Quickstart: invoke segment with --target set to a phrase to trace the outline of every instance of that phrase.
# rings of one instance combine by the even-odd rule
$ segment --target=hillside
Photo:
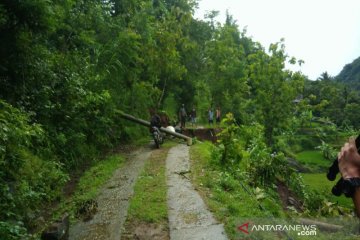
[[[345,65],[341,72],[339,74],[336,78],[338,81],[344,83],[348,85],[355,86],[359,91],[360,87],[360,57],[356,59],[351,63],[346,65]]]

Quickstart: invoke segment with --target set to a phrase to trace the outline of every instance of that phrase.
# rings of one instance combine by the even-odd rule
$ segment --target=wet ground
[[[96,201],[98,203],[97,212],[91,220],[85,222],[80,221],[70,228],[70,234],[69,239],[72,240],[97,240],[95,239],[104,240],[106,239],[111,240],[119,240],[121,235],[123,225],[126,219],[129,202],[133,193],[133,188],[139,174],[143,168],[146,161],[149,157],[152,150],[150,145],[148,147],[139,149],[127,156],[127,160],[124,166],[116,171],[111,179],[103,187]]]
[[[189,147],[184,144],[180,144],[170,149],[166,159],[166,170],[168,190],[168,212],[170,239],[174,240],[203,239],[209,240],[214,239],[218,240],[227,239],[223,226],[216,221],[191,183],[187,175],[190,173],[189,151]],[[70,239],[73,240],[119,240],[122,234],[130,200],[133,194],[133,190],[136,180],[143,168],[146,161],[150,156],[153,150],[151,145],[147,147],[137,150],[129,155],[124,166],[116,171],[111,179],[105,184],[96,200],[98,204],[96,213],[91,220],[78,222],[70,228]],[[146,230],[146,226],[141,226],[142,231]],[[154,231],[153,227],[148,229]],[[156,236],[156,232],[151,234]]]

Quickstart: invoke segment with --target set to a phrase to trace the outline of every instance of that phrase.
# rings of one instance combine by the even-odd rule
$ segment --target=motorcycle
[[[158,127],[154,126],[152,126],[152,134],[155,144],[156,148],[160,148],[160,146],[163,142],[163,136]]]

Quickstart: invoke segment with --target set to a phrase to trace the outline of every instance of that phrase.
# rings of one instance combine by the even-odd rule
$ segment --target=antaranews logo
[[[249,234],[248,230],[249,226],[249,222],[245,223],[238,227],[238,230],[243,232],[247,234]]]
[[[316,225],[292,224],[251,224],[250,226],[250,222],[247,222],[237,227],[238,231],[243,233],[244,234],[250,234],[250,232],[296,232],[297,235],[302,236],[316,236],[317,234],[317,229]]]

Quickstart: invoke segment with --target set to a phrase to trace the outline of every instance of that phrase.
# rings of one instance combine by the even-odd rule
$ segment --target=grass
[[[136,146],[143,146],[147,144],[152,140],[152,135],[151,137],[150,132],[148,136],[144,136],[139,138],[134,139],[132,144]]]
[[[77,204],[85,202],[89,200],[93,200],[98,194],[101,188],[112,176],[115,170],[121,167],[124,162],[124,157],[119,154],[114,154],[98,162],[83,174],[80,179],[73,194],[66,199],[63,200],[59,205],[53,216],[54,219],[59,219],[65,212],[69,214],[72,221],[74,221],[77,209]]]
[[[296,155],[297,160],[301,163],[312,168],[325,168],[327,169],[332,163],[332,162],[324,158],[321,152],[320,151],[312,150],[307,150],[301,152]]]
[[[277,224],[288,225],[301,224],[297,219],[298,215],[291,212],[284,212],[281,207],[280,201],[277,197],[277,192],[272,189],[263,189],[257,195],[254,189],[243,183],[248,190],[245,190],[239,181],[228,175],[222,173],[211,160],[211,144],[206,142],[197,144],[191,147],[192,181],[217,220],[224,224],[225,230],[230,239],[241,239],[245,237],[249,237],[249,239],[286,239],[286,235],[269,232],[252,232],[248,235],[245,235],[236,228],[247,222],[251,222],[254,224],[268,224],[272,225]],[[304,181],[313,189],[328,191],[331,189],[333,182],[329,182],[324,174],[303,174]],[[296,231],[286,233],[293,239],[339,239],[340,235],[344,239],[354,239],[347,233],[342,232],[331,234],[317,230],[317,236],[298,236]],[[351,200],[343,197],[337,198],[341,206],[350,207],[352,206]],[[255,196],[247,192],[255,192]],[[265,211],[259,208],[261,204]],[[310,156],[316,156],[316,154],[310,154]],[[259,196],[264,193],[263,197]],[[323,219],[319,221],[327,221]],[[334,222],[336,225],[336,218]]]
[[[128,218],[131,220],[135,220],[144,221],[150,223],[163,221],[167,219],[167,211],[166,194],[167,190],[165,174],[165,161],[168,150],[169,149],[162,146],[162,148],[153,152],[149,160],[148,160],[142,173],[139,177],[135,185],[134,190],[134,195],[130,202],[128,214]]]
[[[253,189],[245,184],[241,184],[239,180],[234,179],[234,177],[229,174],[223,173],[220,169],[216,169],[211,162],[211,144],[206,142],[202,143],[199,143],[191,147],[190,153],[191,157],[192,173],[192,180],[197,189],[202,196],[206,204],[213,213],[218,221],[224,224],[225,230],[230,239],[238,239],[239,237],[243,237],[237,228],[239,226],[250,219],[255,217],[262,218],[266,218],[275,216],[280,218],[284,217],[280,204],[273,199],[273,198],[266,194],[264,198],[257,200],[255,195]],[[260,209],[260,204],[265,210]]]
[[[141,225],[143,229],[147,228],[152,229],[160,228],[163,236],[168,236],[168,223],[167,200],[167,190],[165,170],[165,165],[167,154],[170,148],[177,143],[167,141],[160,147],[162,148],[153,151],[137,181],[134,188],[134,194],[129,204],[128,216],[125,225],[126,230],[123,234],[122,239],[132,239],[136,228]]]
[[[300,152],[297,156],[297,160],[301,163],[316,171],[321,170],[321,173],[305,173],[301,174],[304,180],[304,182],[310,189],[315,190],[324,195],[328,199],[333,202],[337,202],[340,206],[348,208],[353,208],[352,200],[347,198],[343,195],[339,197],[332,195],[331,190],[332,188],[338,180],[339,176],[338,175],[336,181],[332,182],[327,180],[326,175],[325,169],[327,170],[332,163],[328,160],[323,157],[320,151],[314,151],[308,150],[310,151],[306,151]]]
[[[343,194],[339,197],[332,195],[331,190],[332,188],[338,180],[340,176],[337,176],[337,179],[333,182],[327,180],[325,173],[303,173],[300,175],[302,175],[304,182],[310,189],[315,190],[322,194],[328,199],[332,202],[336,203],[337,202],[340,206],[345,207],[351,209],[353,208],[353,204],[351,198],[346,198]]]

